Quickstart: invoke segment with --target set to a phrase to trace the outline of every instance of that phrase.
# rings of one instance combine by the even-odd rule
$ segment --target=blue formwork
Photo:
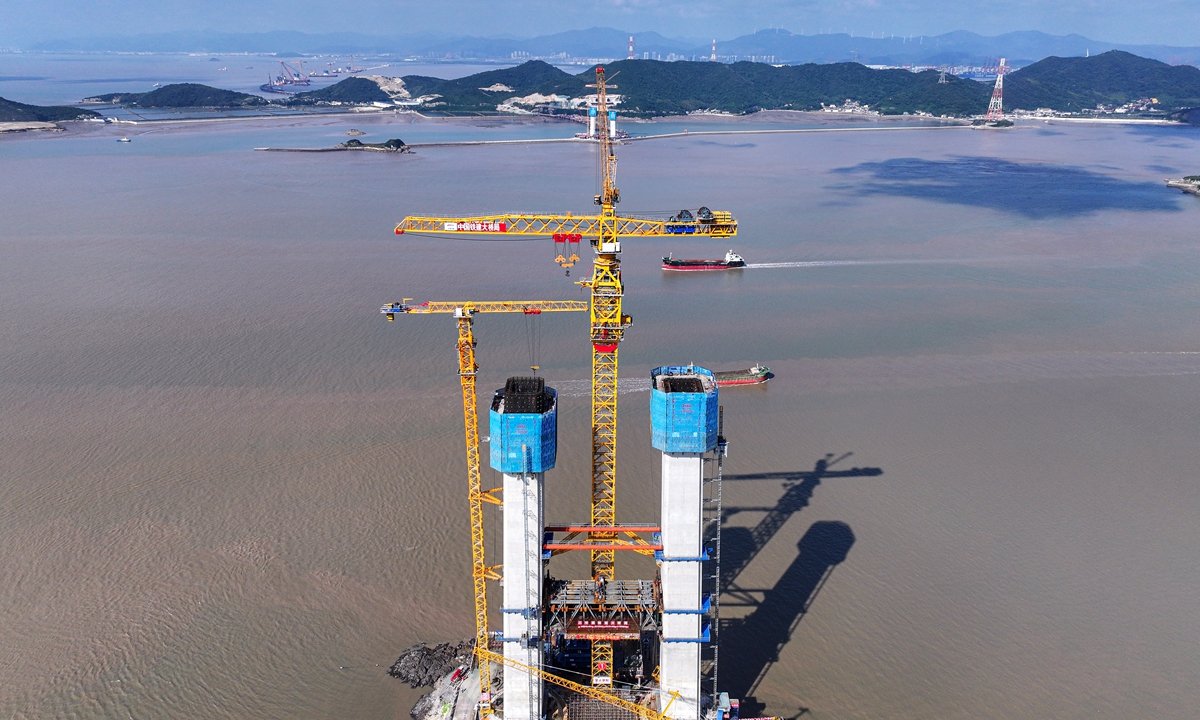
[[[717,443],[718,405],[718,394],[715,378],[710,370],[696,366],[662,366],[651,371],[652,387],[651,398],[652,446],[660,451],[672,453],[702,453],[713,449]],[[702,392],[667,391],[662,380],[676,377],[681,379],[692,378],[700,379],[707,390]]]
[[[545,413],[502,413],[493,408],[489,413],[490,451],[490,466],[501,473],[518,474],[523,472],[538,473],[554,468],[556,460],[557,428],[557,394],[552,388],[545,389],[555,399]]]

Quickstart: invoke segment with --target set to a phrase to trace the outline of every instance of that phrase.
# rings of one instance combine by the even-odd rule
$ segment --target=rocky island
[[[1200,175],[1193,175],[1177,179],[1170,179],[1166,180],[1166,184],[1170,187],[1178,189],[1186,193],[1200,196]]]

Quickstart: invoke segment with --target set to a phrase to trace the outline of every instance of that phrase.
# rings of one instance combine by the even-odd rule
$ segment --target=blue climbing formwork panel
[[[718,392],[713,372],[697,366],[662,366],[651,371],[652,389],[651,396],[652,446],[661,451],[671,453],[703,453],[713,449],[717,441],[718,408]]]
[[[504,391],[498,391],[489,414],[490,452],[489,460],[492,468],[505,474],[540,473],[553,468],[556,461],[557,427],[557,394],[552,388],[545,388],[544,410],[540,412],[505,412]]]

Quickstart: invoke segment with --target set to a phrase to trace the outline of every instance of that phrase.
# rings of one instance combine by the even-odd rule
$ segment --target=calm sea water
[[[969,131],[698,137],[636,143],[618,149],[624,212],[731,209],[742,224],[736,240],[628,240],[623,265],[633,326],[623,347],[618,516],[630,522],[653,520],[659,496],[642,379],[655,364],[697,362],[721,369],[762,361],[778,374],[768,387],[722,392],[731,444],[725,502],[732,507],[727,549],[739,562],[725,599],[727,686],[772,714],[838,718],[1191,717],[1200,700],[1200,575],[1193,557],[1200,535],[1195,429],[1200,418],[1200,249],[1195,236],[1200,204],[1161,185],[1163,177],[1197,172],[1200,136],[1194,129],[1036,125],[1005,132]],[[570,134],[573,126],[414,121],[392,116],[137,129],[126,145],[108,128],[0,140],[0,625],[0,715],[25,718],[405,718],[415,694],[384,674],[402,648],[471,634],[469,562],[452,321],[436,317],[384,321],[376,309],[391,299],[582,298],[547,242],[476,242],[390,233],[403,215],[517,210],[589,211],[596,180],[594,149],[580,144],[429,149],[413,155],[253,153],[258,145],[333,145],[353,126],[374,139],[512,138]],[[477,324],[483,391],[528,367],[531,354],[562,393],[560,465],[548,478],[548,517],[562,523],[587,517],[587,346],[582,316],[538,318],[482,317]],[[667,275],[658,268],[661,255],[716,255],[731,247],[762,267],[729,274]],[[883,475],[808,476],[819,459],[849,452],[831,471],[877,466]],[[558,576],[584,572],[578,560],[554,561]],[[652,571],[632,560],[620,570],[630,576]]]

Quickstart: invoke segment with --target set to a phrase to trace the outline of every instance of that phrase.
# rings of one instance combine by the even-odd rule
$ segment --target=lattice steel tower
[[[1006,59],[1001,57],[997,71],[997,77],[996,82],[985,119],[988,121],[998,121],[1003,119],[1002,99],[1003,91],[1003,81],[1004,73],[1006,69],[1005,65]]]

